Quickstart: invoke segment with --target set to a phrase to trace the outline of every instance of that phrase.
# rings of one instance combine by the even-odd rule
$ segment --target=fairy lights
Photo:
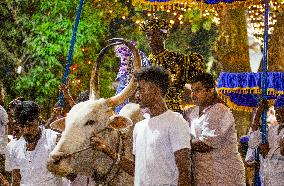
[[[252,30],[256,38],[262,42],[263,41],[264,25],[264,10],[265,12],[264,5],[262,4],[256,4],[248,7],[248,15],[250,27]],[[269,28],[268,33],[269,35],[273,33],[275,23],[277,22],[276,18],[278,12],[283,10],[284,6],[284,2],[279,3],[275,1],[270,1],[270,5],[271,9],[270,8],[269,23]]]

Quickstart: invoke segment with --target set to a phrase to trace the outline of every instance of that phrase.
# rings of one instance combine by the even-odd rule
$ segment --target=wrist
[[[102,151],[110,157],[110,158],[114,160],[117,159],[117,155],[113,150],[108,147],[107,147]]]

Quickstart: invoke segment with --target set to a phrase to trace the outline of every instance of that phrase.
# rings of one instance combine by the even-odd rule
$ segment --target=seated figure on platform
[[[180,109],[183,88],[186,83],[193,77],[205,71],[205,65],[203,59],[201,55],[197,53],[193,53],[187,56],[176,52],[170,51],[165,48],[165,41],[167,38],[171,24],[165,20],[156,18],[145,21],[141,26],[141,30],[145,32],[147,37],[152,54],[148,58],[152,65],[157,65],[161,66],[170,71],[171,75],[171,85],[168,92],[166,96],[166,102],[169,109],[180,112],[181,108]]]

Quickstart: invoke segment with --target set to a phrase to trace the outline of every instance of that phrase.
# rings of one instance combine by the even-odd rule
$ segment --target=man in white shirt
[[[150,117],[138,122],[135,126],[133,134],[133,153],[135,157],[135,163],[124,157],[121,157],[118,163],[126,172],[134,176],[136,186],[169,185],[191,185],[190,172],[190,134],[188,124],[179,114],[169,110],[168,109],[164,100],[166,94],[170,83],[169,74],[163,69],[159,67],[148,67],[135,74],[138,84],[136,95],[136,98],[141,108],[148,108]],[[117,159],[118,155],[106,144],[96,136],[91,140],[96,149],[103,151],[113,159]]]
[[[233,186],[238,185],[245,185],[245,172],[244,165],[238,150],[238,146],[237,135],[235,129],[234,117],[228,108],[219,99],[215,90],[215,82],[211,74],[205,73],[193,78],[190,85],[192,100],[196,106],[185,111],[184,116],[190,124],[192,136],[195,136],[192,140],[193,162],[193,176],[195,185],[210,185],[214,186],[227,185]]]
[[[251,135],[249,142],[249,147],[255,149],[259,147],[261,154],[265,160],[264,175],[264,185],[271,186],[282,186],[284,182],[284,157],[281,153],[281,143],[284,137],[284,96],[279,96],[275,102],[275,114],[278,125],[273,125],[267,128],[267,140],[265,144],[262,144],[262,135],[260,130],[261,128],[260,120],[261,116],[265,103],[262,101],[259,105],[252,127],[253,132],[254,131]]]
[[[22,133],[22,137],[16,141],[11,150],[10,165],[9,165],[12,170],[13,181],[13,185],[30,186],[58,186],[62,185],[62,179],[56,177],[50,173],[47,169],[47,160],[50,152],[52,151],[56,144],[57,133],[53,131],[39,126],[40,121],[39,118],[39,108],[37,104],[31,101],[24,101],[20,104],[16,105],[15,112],[15,119],[20,128]]]

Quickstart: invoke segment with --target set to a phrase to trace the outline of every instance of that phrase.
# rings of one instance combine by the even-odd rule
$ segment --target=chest
[[[24,169],[38,169],[44,167],[46,167],[49,154],[52,150],[52,148],[49,143],[45,142],[40,142],[42,143],[37,144],[36,148],[32,151],[30,151],[26,150],[26,146],[24,142],[19,148],[18,146],[15,152],[15,160],[18,165]]]
[[[168,130],[167,126],[159,125],[149,122],[144,126],[140,130],[137,134],[136,142],[138,148],[139,147],[143,147],[146,149],[156,148],[165,147],[169,145],[169,137]]]

